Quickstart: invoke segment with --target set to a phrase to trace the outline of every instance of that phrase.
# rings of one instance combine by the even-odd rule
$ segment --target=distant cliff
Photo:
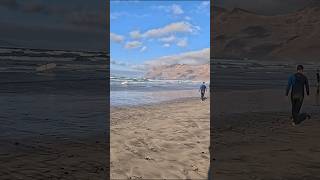
[[[210,73],[210,68],[209,64],[199,65],[184,65],[176,64],[174,65],[168,65],[156,66],[152,67],[146,75],[146,78],[155,79],[171,79],[178,80],[176,79],[183,80],[193,80],[204,81],[208,81],[210,78],[209,71]]]
[[[214,58],[233,59],[281,60],[286,61],[317,61],[320,57],[320,6],[310,6],[290,14],[273,16],[267,16],[261,15],[242,9],[237,8],[230,10],[215,7],[213,15],[214,23],[214,28],[212,29]]]

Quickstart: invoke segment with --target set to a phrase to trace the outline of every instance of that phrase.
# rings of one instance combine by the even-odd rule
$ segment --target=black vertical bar
[[[213,32],[214,34],[214,12],[213,14],[214,6],[214,0],[210,0],[210,86],[209,84],[210,88],[210,145],[209,149],[210,155],[210,163],[208,175],[208,179],[211,180],[213,179],[213,159],[214,161],[213,154],[213,150],[214,146],[213,139],[214,141],[213,134],[213,120],[214,122],[213,115],[213,98],[214,100],[213,91],[213,67],[214,69],[213,62],[213,54],[214,48],[213,50],[214,45],[213,36],[214,38]]]
[[[106,24],[107,42],[107,82],[106,86],[107,92],[106,90],[107,102],[107,109],[106,107],[107,115],[106,119],[107,117],[106,138],[106,151],[107,155],[106,164],[107,164],[106,171],[106,175],[107,175],[106,179],[109,179],[110,177],[110,0],[107,0],[106,5],[106,19],[107,23]]]

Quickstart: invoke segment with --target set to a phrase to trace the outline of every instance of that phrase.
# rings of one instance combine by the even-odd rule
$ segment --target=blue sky
[[[195,56],[198,59],[204,54],[204,49],[206,49],[205,55],[210,45],[210,5],[209,1],[110,1],[110,31],[111,69],[130,69],[149,62],[164,60],[165,62],[174,61],[181,62],[179,58]],[[192,59],[193,62],[198,60]]]

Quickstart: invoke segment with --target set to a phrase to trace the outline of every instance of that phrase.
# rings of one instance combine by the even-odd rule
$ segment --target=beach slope
[[[209,165],[209,154],[208,150],[209,146],[210,120],[210,100],[202,101],[198,98],[187,98],[158,104],[132,107],[111,108],[111,179],[187,179],[206,179]]]

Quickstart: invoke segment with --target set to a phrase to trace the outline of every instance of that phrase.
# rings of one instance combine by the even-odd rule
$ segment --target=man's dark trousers
[[[292,108],[292,113],[293,121],[297,124],[301,123],[301,122],[307,118],[307,114],[305,113],[300,114],[300,111],[303,103],[304,97],[300,95],[293,95],[291,96]]]
[[[202,92],[201,93],[201,99],[203,102],[204,98],[204,94],[206,93]]]

